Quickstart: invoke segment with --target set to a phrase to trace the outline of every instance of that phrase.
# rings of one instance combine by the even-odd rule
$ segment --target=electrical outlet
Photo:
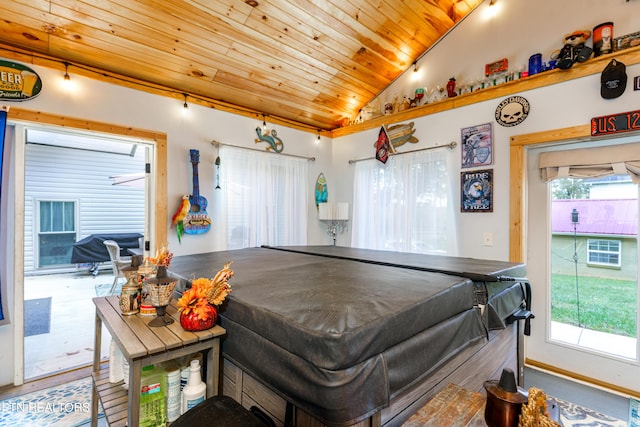
[[[487,232],[486,231],[483,235],[483,240],[484,246],[493,246],[493,233]]]

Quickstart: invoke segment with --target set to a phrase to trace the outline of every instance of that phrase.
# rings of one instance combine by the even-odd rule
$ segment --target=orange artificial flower
[[[192,281],[192,287],[184,292],[182,296],[177,303],[179,309],[185,314],[193,312],[197,314],[198,318],[203,320],[207,318],[207,312],[204,307],[208,305],[220,305],[231,290],[228,280],[235,274],[230,269],[231,262],[228,262],[216,275],[214,279],[204,278],[198,278]]]

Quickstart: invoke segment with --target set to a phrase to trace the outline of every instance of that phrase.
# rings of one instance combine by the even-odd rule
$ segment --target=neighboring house
[[[27,275],[49,272],[74,271],[78,266],[71,264],[71,251],[74,243],[92,234],[109,233],[144,233],[144,188],[125,185],[115,185],[112,176],[144,171],[144,149],[132,150],[132,155],[53,146],[27,142],[25,157],[25,185],[24,270]]]
[[[578,275],[593,276],[636,281],[638,260],[637,238],[638,222],[638,199],[570,199],[568,200],[554,200],[552,210],[552,272],[558,274],[575,274],[574,252],[577,254]],[[572,220],[573,208],[578,212],[578,221],[575,225],[575,242],[574,239],[574,224]]]

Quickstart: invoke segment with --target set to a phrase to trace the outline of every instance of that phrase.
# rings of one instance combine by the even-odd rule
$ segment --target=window
[[[618,240],[606,240],[588,239],[588,263],[618,267],[620,266],[621,254],[621,242]]]
[[[276,155],[222,145],[219,152],[222,165],[220,169],[220,184],[225,190],[222,194],[222,228],[226,230],[226,243],[228,249],[234,249],[267,245],[302,245],[307,244],[308,160],[284,155]]]
[[[39,201],[39,220],[38,249],[39,257],[38,266],[43,267],[70,264],[72,247],[76,237],[76,225],[75,202],[71,201]]]
[[[360,161],[356,164],[354,187],[352,247],[409,252],[455,255],[457,253],[454,205],[448,169],[448,152],[444,150],[430,150],[391,156],[385,165],[375,160]]]

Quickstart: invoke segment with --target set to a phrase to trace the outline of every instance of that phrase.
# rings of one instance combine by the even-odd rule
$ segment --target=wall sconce
[[[336,238],[338,233],[342,233],[346,228],[346,224],[349,219],[349,204],[345,202],[335,203],[328,203],[322,203],[318,205],[319,213],[319,220],[324,222],[327,226],[327,233],[332,237],[334,247],[336,244]]]

